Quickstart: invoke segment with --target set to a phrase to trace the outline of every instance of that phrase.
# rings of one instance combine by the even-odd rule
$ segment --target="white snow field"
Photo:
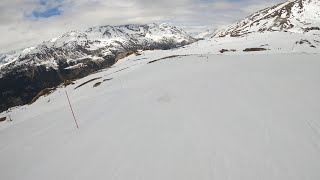
[[[0,122],[0,180],[7,180],[103,180],[136,180],[295,180],[320,180],[320,67],[319,54],[302,53],[292,54],[267,54],[255,53],[232,55],[198,54],[187,47],[170,51],[146,51],[140,56],[131,56],[120,61],[111,68],[76,81],[74,85],[59,88],[51,94],[41,98],[33,104],[15,108],[1,114],[0,117],[10,116],[13,121]],[[76,128],[64,91],[68,92],[80,129]],[[184,55],[153,61],[171,55],[178,54],[183,51]],[[101,77],[78,88],[73,89],[86,81]],[[201,51],[207,51],[200,48],[202,41],[195,47]],[[103,82],[99,86],[93,87],[97,82]]]

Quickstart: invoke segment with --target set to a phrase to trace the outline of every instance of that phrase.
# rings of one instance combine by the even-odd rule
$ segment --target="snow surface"
[[[159,51],[159,53],[155,53],[155,56],[162,55],[164,54],[168,56],[173,54],[177,55],[194,54],[222,54],[219,52],[223,49],[231,50],[235,50],[235,52],[226,52],[223,54],[230,55],[255,54],[275,54],[308,53],[320,53],[320,32],[311,32],[302,34],[300,33],[276,32],[266,32],[262,33],[252,33],[245,36],[237,37],[232,37],[212,38],[203,40],[186,46],[181,48],[168,51]],[[242,52],[247,48],[265,48],[265,51],[255,52]],[[304,41],[304,43],[300,44],[300,41]]]
[[[21,49],[17,50],[2,54],[0,54],[0,69],[3,66],[7,65],[7,64],[15,62],[17,59],[18,61],[18,59],[20,55],[24,55],[30,52],[35,48],[33,47],[28,47],[30,48]]]
[[[0,122],[0,176],[2,180],[99,179],[148,179],[185,180],[206,179],[253,180],[261,179],[272,180],[320,180],[320,89],[319,54],[283,52],[275,54],[278,49],[254,53],[237,52],[226,55],[216,55],[221,46],[242,49],[249,45],[227,39],[207,40],[180,49],[163,51],[145,51],[139,56],[133,55],[121,60],[110,68],[76,81],[74,85],[59,88],[53,93],[40,99],[33,104],[15,108],[0,115],[10,117],[13,121]],[[64,91],[68,92],[80,129],[76,128]],[[94,78],[100,78],[93,81],[75,89],[79,85]],[[250,44],[260,44],[252,36]],[[92,87],[98,82],[103,82],[100,86]],[[184,55],[169,58],[174,55]],[[222,44],[216,47],[212,45]]]

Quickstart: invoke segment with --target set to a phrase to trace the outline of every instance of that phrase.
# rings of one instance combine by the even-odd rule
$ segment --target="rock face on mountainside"
[[[245,35],[254,32],[277,31],[303,33],[315,30],[320,31],[320,0],[289,0],[289,1],[261,10],[236,23],[232,25],[227,29],[219,32],[214,37],[222,37],[229,36],[233,37]]]
[[[138,50],[169,49],[178,47],[189,44],[195,41],[191,36],[176,27],[165,24],[160,25],[154,24],[149,25],[136,25],[114,26],[104,26],[87,29],[86,31],[74,31],[66,33],[60,37],[44,42],[36,47],[27,48],[23,50],[13,51],[10,53],[0,55],[0,112],[14,106],[21,105],[28,103],[43,89],[57,86],[65,81],[80,78],[98,70],[111,66],[120,58],[125,54],[133,54],[127,52],[134,52]]]

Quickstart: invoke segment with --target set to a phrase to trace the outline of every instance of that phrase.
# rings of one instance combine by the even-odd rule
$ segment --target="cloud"
[[[92,26],[105,25],[117,25],[135,23],[141,24],[154,22],[158,23],[165,22],[170,22],[182,26],[201,26],[208,25],[213,27],[217,27],[231,23],[259,9],[284,1],[285,0],[163,0],[159,1],[143,0],[42,0],[1,0],[0,5],[0,32],[1,36],[0,47],[0,53],[15,49],[31,46],[60,35],[70,30],[87,28]]]

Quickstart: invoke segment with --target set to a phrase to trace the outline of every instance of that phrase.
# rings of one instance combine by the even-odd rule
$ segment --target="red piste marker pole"
[[[75,115],[72,107],[71,104],[67,91],[66,92],[65,90],[66,94],[69,104],[73,117],[76,125],[78,129],[79,129],[79,128]]]

